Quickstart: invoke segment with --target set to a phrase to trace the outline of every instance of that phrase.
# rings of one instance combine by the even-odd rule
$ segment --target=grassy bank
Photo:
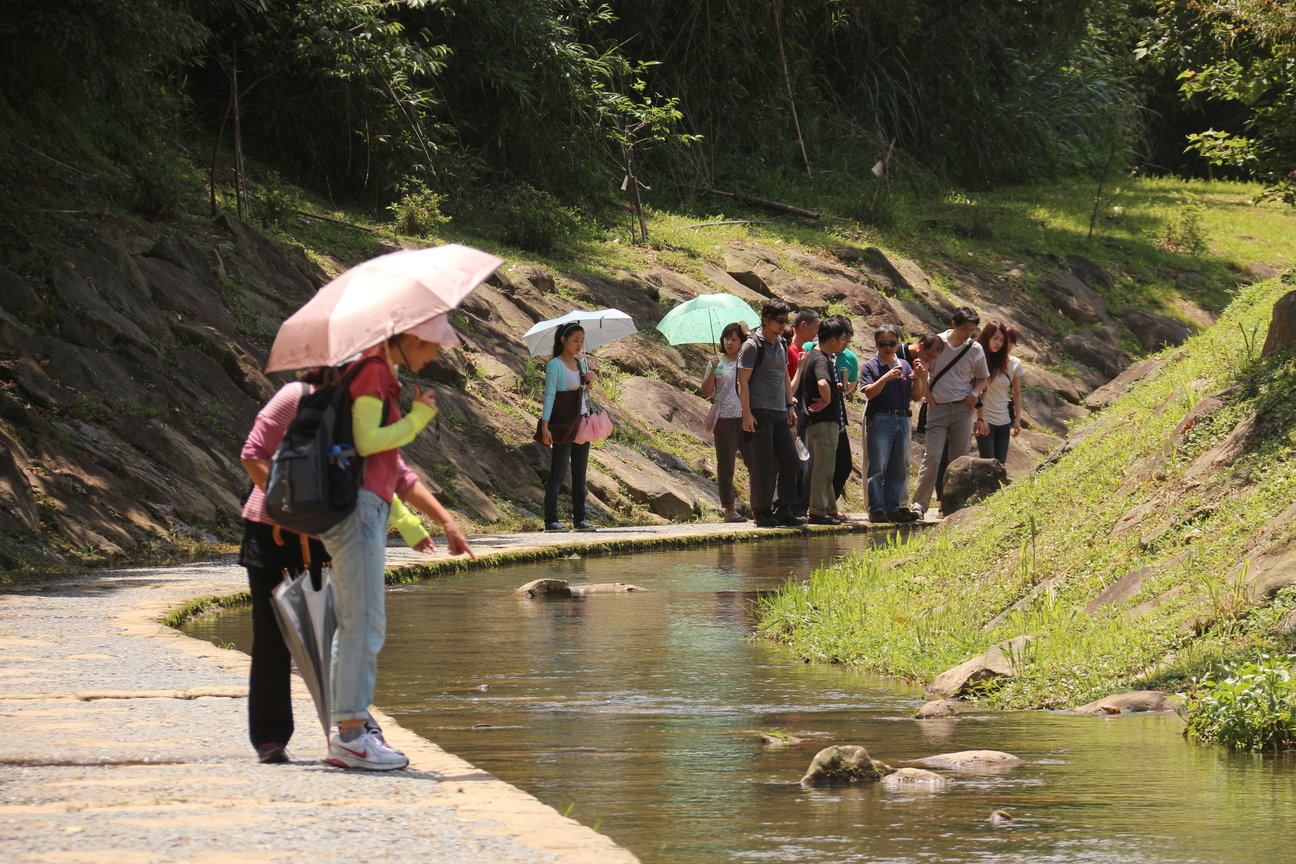
[[[1288,648],[1291,637],[1273,635],[1274,626],[1296,603],[1296,586],[1280,591],[1270,604],[1254,605],[1248,586],[1249,561],[1270,544],[1286,541],[1296,529],[1275,519],[1296,499],[1296,402],[1296,358],[1289,351],[1258,360],[1273,302],[1293,286],[1278,278],[1243,289],[1214,327],[1164,356],[1158,371],[1095,418],[1088,434],[1056,463],[1014,484],[940,532],[856,555],[839,566],[814,572],[804,585],[791,584],[761,603],[759,634],[786,643],[807,658],[846,663],[921,682],[1007,638],[1034,635],[1022,673],[985,699],[1004,707],[1076,705],[1121,688],[1172,686],[1245,652]],[[1143,566],[1150,568],[1142,589],[1126,602],[1086,611],[1101,590]],[[1249,417],[1251,423],[1232,460],[1209,472],[1215,448]],[[1184,422],[1205,396],[1221,392],[1216,409]]]

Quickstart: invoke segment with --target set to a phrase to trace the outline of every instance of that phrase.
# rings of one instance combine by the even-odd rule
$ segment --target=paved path
[[[245,589],[245,572],[228,561],[96,573],[24,585],[0,586],[0,847],[6,864],[22,862],[411,862],[625,864],[638,860],[607,838],[382,717],[386,737],[412,759],[408,771],[385,773],[337,770],[318,762],[324,748],[305,687],[294,677],[298,729],[293,764],[262,767],[252,757],[245,733],[247,655],[191,638],[159,622],[195,597],[236,595]],[[549,554],[580,547],[738,539],[791,534],[743,525],[700,524],[604,529],[595,534],[484,535],[471,541],[484,562],[513,554]],[[449,560],[391,548],[389,566]]]

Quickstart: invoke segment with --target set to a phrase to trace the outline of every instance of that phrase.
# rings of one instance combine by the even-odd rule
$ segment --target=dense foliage
[[[1203,741],[1218,743],[1233,749],[1257,751],[1288,749],[1296,744],[1296,679],[1291,675],[1296,656],[1261,655],[1257,660],[1235,662],[1219,673],[1208,675],[1189,691],[1187,733]]]
[[[74,116],[91,139],[113,145],[111,157],[153,164],[161,129],[173,145],[200,133],[209,148],[213,179],[242,186],[245,154],[326,195],[342,195],[380,209],[416,189],[442,196],[447,215],[493,214],[499,194],[586,204],[608,200],[638,170],[660,186],[755,185],[763,179],[821,174],[860,178],[861,189],[875,182],[867,169],[890,155],[913,176],[937,176],[976,186],[1098,171],[1138,161],[1139,138],[1193,157],[1290,187],[1295,159],[1296,14],[1284,5],[1248,0],[1077,0],[1065,4],[1017,0],[731,0],[603,2],[596,0],[15,0],[0,26],[0,114],[40,130],[55,116]]]

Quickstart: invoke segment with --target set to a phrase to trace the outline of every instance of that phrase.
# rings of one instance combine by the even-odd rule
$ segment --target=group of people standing
[[[875,355],[861,365],[848,346],[854,334],[849,318],[834,315],[824,318],[809,308],[796,313],[782,300],[771,300],[762,307],[760,327],[746,334],[740,322],[725,326],[719,344],[720,358],[705,369],[699,393],[716,401],[714,435],[719,490],[726,521],[746,521],[738,512],[733,478],[737,457],[742,457],[750,475],[750,507],[757,526],[788,527],[804,524],[841,524],[846,518],[837,505],[853,467],[848,435],[846,401],[858,389],[866,400],[864,422],[868,518],[874,522],[905,522],[923,519],[949,462],[966,455],[975,437],[980,456],[1006,462],[1010,437],[1019,434],[1022,364],[1012,353],[1018,333],[998,320],[982,328],[976,311],[962,306],[952,314],[950,330],[903,341],[898,327],[883,324],[873,332]],[[908,499],[910,441],[916,412],[926,435],[926,448],[911,503]]]

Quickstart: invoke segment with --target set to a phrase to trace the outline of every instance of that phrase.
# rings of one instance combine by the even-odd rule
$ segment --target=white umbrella
[[[595,311],[575,310],[557,318],[539,322],[529,329],[523,336],[532,357],[552,353],[555,333],[559,327],[573,322],[578,323],[584,328],[585,336],[584,350],[589,351],[622,337],[637,333],[637,328],[629,315],[617,309],[607,309]]]

